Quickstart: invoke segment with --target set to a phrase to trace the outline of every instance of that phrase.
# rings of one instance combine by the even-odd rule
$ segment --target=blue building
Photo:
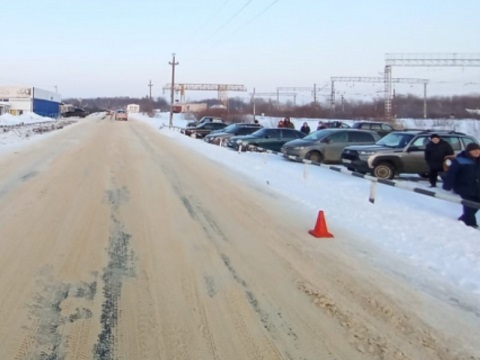
[[[32,112],[41,116],[56,118],[60,116],[61,95],[57,93],[35,87],[27,87],[11,86],[9,87],[0,87],[0,103],[5,104],[5,107],[10,114],[15,115],[20,115],[27,112]]]

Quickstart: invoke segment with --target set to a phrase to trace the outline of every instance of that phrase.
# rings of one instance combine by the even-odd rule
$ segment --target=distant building
[[[140,106],[137,104],[128,104],[126,108],[126,111],[129,113],[139,113],[140,111]]]
[[[41,116],[56,118],[60,116],[61,95],[57,93],[33,87],[8,86],[10,87],[0,87],[0,112],[9,113],[13,115],[20,115],[26,112],[32,112]]]
[[[186,103],[182,104],[178,103],[172,107],[173,112],[175,113],[179,113],[202,112],[207,110],[209,106],[205,103],[194,103],[190,104]]]

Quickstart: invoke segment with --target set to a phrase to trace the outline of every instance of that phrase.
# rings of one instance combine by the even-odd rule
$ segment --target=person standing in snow
[[[453,190],[465,200],[480,203],[480,145],[476,143],[471,143],[466,146],[466,149],[459,154],[452,161],[444,180],[443,189],[448,190]],[[460,217],[459,220],[463,221],[467,226],[478,228],[476,217],[478,209],[463,205],[463,213]]]
[[[295,129],[295,127],[293,123],[291,122],[289,117],[286,117],[283,122],[284,123],[284,127],[287,128]]]
[[[307,123],[308,122],[304,122],[303,126],[300,129],[300,131],[307,135],[310,133],[310,128]]]
[[[281,128],[285,127],[284,121],[283,120],[279,120],[277,124],[278,129],[279,128]]]
[[[430,142],[426,146],[424,156],[429,168],[429,177],[430,187],[436,187],[436,184],[439,173],[443,173],[443,164],[446,156],[455,154],[454,153],[452,146],[446,141],[440,138],[438,134],[432,134],[430,137]]]
[[[324,121],[319,121],[317,128],[317,132],[319,130],[321,130],[326,128],[326,125],[322,122]]]

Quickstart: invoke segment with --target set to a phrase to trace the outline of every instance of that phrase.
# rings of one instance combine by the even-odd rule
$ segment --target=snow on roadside
[[[435,274],[454,287],[469,293],[480,301],[480,234],[477,230],[467,227],[456,219],[462,211],[460,205],[396,188],[381,185],[377,185],[377,202],[373,205],[368,202],[370,183],[365,180],[335,172],[328,169],[291,162],[277,155],[253,153],[239,154],[233,151],[187,137],[164,126],[158,134],[173,138],[180,143],[236,172],[238,172],[302,205],[311,214],[317,214],[319,203],[328,215],[330,230],[348,229],[350,234],[359,234],[356,241],[368,243],[409,263],[411,273]],[[139,115],[134,118],[147,122],[157,130],[162,124],[167,125],[162,117],[153,119]],[[184,125],[174,119],[174,125],[181,127]]]

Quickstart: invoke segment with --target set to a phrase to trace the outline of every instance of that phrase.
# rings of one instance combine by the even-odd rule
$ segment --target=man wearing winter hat
[[[438,134],[432,134],[430,137],[430,142],[426,146],[424,155],[427,163],[429,167],[429,175],[430,187],[436,187],[436,184],[439,173],[443,171],[443,163],[446,156],[455,154],[454,153],[452,146],[446,141],[440,138]]]
[[[480,203],[480,145],[476,143],[471,143],[466,146],[466,149],[462,152],[453,160],[444,180],[443,188],[446,190],[453,190],[462,197],[462,199]],[[462,220],[467,226],[478,227],[476,217],[477,208],[473,208],[463,205],[463,213],[459,220]]]

